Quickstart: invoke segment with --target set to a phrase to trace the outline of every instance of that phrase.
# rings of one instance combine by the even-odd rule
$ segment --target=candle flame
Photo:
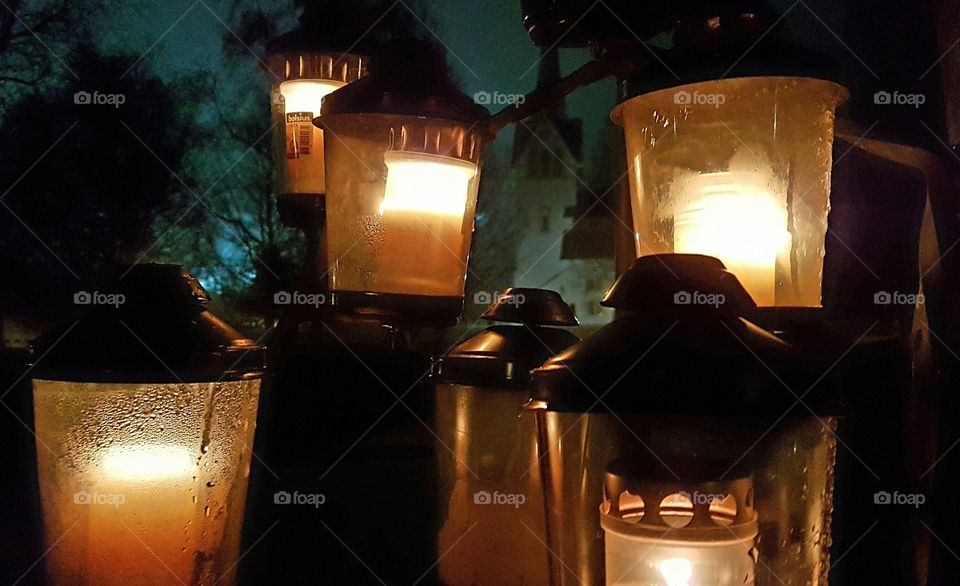
[[[194,462],[190,451],[179,445],[127,445],[115,446],[107,450],[102,461],[103,468],[106,474],[112,477],[130,480],[147,481],[189,475],[192,471]]]
[[[697,174],[682,182],[683,196],[677,203],[679,207],[674,216],[674,253],[702,254],[719,258],[730,272],[736,275],[757,303],[762,306],[776,305],[776,270],[778,259],[786,259],[791,241],[784,195],[778,188],[772,175],[756,172],[730,172]]]
[[[691,204],[675,217],[675,252],[705,254],[717,257],[726,264],[770,265],[789,240],[786,211],[782,202],[778,201],[753,180],[743,174],[716,173],[699,176]]]
[[[669,558],[661,561],[658,566],[660,571],[667,583],[667,586],[689,586],[689,581],[692,575],[692,565],[689,560],[682,558]]]

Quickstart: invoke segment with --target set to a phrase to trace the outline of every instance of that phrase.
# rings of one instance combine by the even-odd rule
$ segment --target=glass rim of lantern
[[[311,84],[321,84],[331,88],[329,91],[334,91],[344,86],[348,82],[330,79],[315,79],[300,78],[296,79],[291,79],[280,82],[278,86],[282,89],[291,89],[297,87],[307,86]]]
[[[340,82],[344,84],[352,83],[366,76],[369,58],[362,55],[334,51],[314,50],[297,51],[293,50],[268,54],[265,58],[266,69],[275,77],[275,83],[300,80],[309,81],[319,81],[323,80]]]
[[[836,91],[838,105],[846,102],[850,95],[850,90],[843,84],[827,79],[808,76],[776,75],[765,75],[761,76],[745,76],[714,79],[709,79],[655,89],[626,98],[616,105],[611,111],[610,120],[619,126],[624,127],[626,123],[624,116],[627,104],[648,101],[662,100],[664,96],[716,84],[733,83],[749,80],[756,81],[774,81],[797,82],[820,85],[824,88],[832,88]]]
[[[476,174],[476,165],[461,158],[410,150],[392,149],[386,151],[384,155],[385,162],[388,167],[393,164],[400,163],[441,162],[454,167],[472,175]]]

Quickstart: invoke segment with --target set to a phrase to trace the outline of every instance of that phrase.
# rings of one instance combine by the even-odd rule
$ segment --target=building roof
[[[582,120],[567,118],[564,100],[560,100],[544,110],[533,115],[528,120],[517,124],[514,140],[512,161],[516,162],[530,143],[542,147],[541,140],[548,142],[546,137],[540,135],[545,127],[553,127],[573,160],[578,163],[582,162],[583,150]],[[561,79],[558,48],[541,48],[541,56],[538,66],[538,89],[555,83]],[[556,153],[562,157],[564,153]]]
[[[564,235],[561,247],[561,259],[574,260],[599,259],[607,259],[615,257],[615,224],[616,220],[611,213],[602,208],[599,213],[589,213],[580,219],[574,218],[575,222],[571,229]]]
[[[547,114],[539,114],[532,117],[525,123],[519,124],[516,128],[514,140],[512,161],[516,163],[531,141],[536,148],[542,148],[541,140],[547,142],[547,138],[542,135],[542,128],[552,126],[556,131],[563,143],[571,158],[578,163],[582,161],[583,140],[582,121],[578,119],[560,118],[555,118]],[[560,157],[564,153],[557,153]],[[535,136],[534,132],[540,137]]]

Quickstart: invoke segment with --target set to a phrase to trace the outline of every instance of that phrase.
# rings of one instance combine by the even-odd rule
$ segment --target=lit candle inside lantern
[[[454,320],[462,312],[468,255],[472,238],[481,153],[484,143],[491,137],[489,112],[453,84],[443,49],[431,42],[398,39],[380,44],[370,60],[370,74],[325,97],[316,123],[330,134],[326,145],[327,177],[326,206],[331,303],[343,310],[373,318],[415,317],[433,322]]]
[[[776,299],[776,273],[777,259],[790,243],[785,200],[782,194],[772,193],[769,182],[764,181],[761,174],[746,172],[701,173],[679,183],[684,193],[678,201],[689,202],[674,214],[674,253],[703,254],[719,258],[731,273],[736,275],[759,306],[774,306]]]
[[[51,584],[96,584],[100,585],[232,583],[240,544],[240,533],[259,388],[259,379],[192,384],[81,383],[35,379],[34,401],[38,447],[38,473],[42,497],[46,544],[51,549],[45,559]]]
[[[631,199],[638,256],[679,252],[672,239],[671,220],[696,193],[678,187],[678,176],[697,174],[716,176],[718,171],[772,181],[773,185],[758,186],[775,200],[778,221],[783,206],[788,212],[788,224],[777,225],[789,233],[789,241],[776,261],[775,300],[769,288],[769,254],[761,263],[751,260],[735,272],[760,305],[807,307],[821,307],[825,241],[828,222],[834,117],[835,108],[849,96],[846,89],[831,82],[812,78],[773,75],[710,80],[692,84],[664,88],[628,98],[613,111],[613,121],[624,126],[630,173]],[[735,238],[742,221],[727,231]],[[716,98],[707,100],[677,99],[688,96]],[[748,246],[769,247],[763,242]],[[740,260],[734,255],[729,264]],[[710,250],[695,251],[710,255]]]
[[[612,536],[608,530],[605,538],[606,574],[606,585],[618,586],[755,586],[755,560],[752,553],[753,539],[739,540],[732,538],[726,542],[683,543],[668,536],[648,538],[634,538],[623,536]]]
[[[193,464],[189,451],[174,445],[161,445],[159,446],[124,446],[112,448],[106,452],[103,461],[104,477],[124,482],[153,482],[159,480],[182,478],[191,471]]]
[[[293,80],[280,83],[280,92],[283,98],[286,129],[286,182],[281,189],[286,193],[322,194],[326,192],[325,183],[324,144],[323,131],[313,125],[313,118],[319,115],[322,99],[330,93],[347,84],[343,82],[328,80]]]
[[[118,445],[105,451],[91,474],[92,484],[87,494],[90,508],[87,530],[89,539],[87,572],[93,584],[153,584],[191,582],[199,545],[193,542],[193,529],[198,525],[195,483],[198,476],[196,458],[184,447],[171,444],[155,445]]]
[[[463,230],[473,228],[463,226],[472,179],[477,175],[477,165],[462,160],[419,153],[392,151],[383,155],[388,171],[383,200],[379,209],[383,224],[384,240],[381,259],[381,283],[398,291],[413,292],[420,295],[457,296],[462,289],[463,267],[457,262],[451,262],[451,257],[459,259],[464,245]]]
[[[749,477],[725,481],[712,481],[686,486],[643,482],[634,468],[623,460],[615,460],[607,466],[600,517],[604,538],[606,584],[620,586],[754,586],[758,519],[753,503],[753,480]],[[660,499],[665,490],[680,490]]]
[[[45,359],[41,377],[33,379],[34,427],[37,445],[37,476],[43,509],[46,583],[58,585],[233,584],[235,577],[263,363],[262,349],[207,310],[208,295],[195,278],[176,265],[141,264],[130,268],[109,287],[127,300],[116,307],[96,307],[66,329],[40,341]]]
[[[476,174],[477,168],[474,164],[456,159],[416,153],[398,152],[385,153],[385,162],[388,169],[388,178],[383,202],[380,209],[381,216],[388,211],[412,212],[448,216],[453,220],[458,222],[462,221],[466,206],[469,183]]]

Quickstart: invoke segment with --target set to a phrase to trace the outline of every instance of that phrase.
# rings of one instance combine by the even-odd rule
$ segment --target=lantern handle
[[[597,48],[593,59],[568,75],[551,85],[538,88],[526,95],[522,101],[504,108],[491,117],[490,132],[495,136],[499,131],[557,103],[576,90],[593,84],[607,77],[614,76],[621,79],[631,76],[649,65],[649,59],[632,55],[628,57],[621,52],[607,51],[601,54]]]
[[[923,148],[865,137],[869,130],[865,130],[853,120],[837,118],[835,135],[839,138],[868,153],[919,171],[925,178],[927,190],[921,238],[920,268],[922,280],[939,277],[941,271],[940,262],[954,241],[957,231],[955,218],[950,217],[954,211],[952,187],[959,174],[955,166],[947,165],[950,161]]]

